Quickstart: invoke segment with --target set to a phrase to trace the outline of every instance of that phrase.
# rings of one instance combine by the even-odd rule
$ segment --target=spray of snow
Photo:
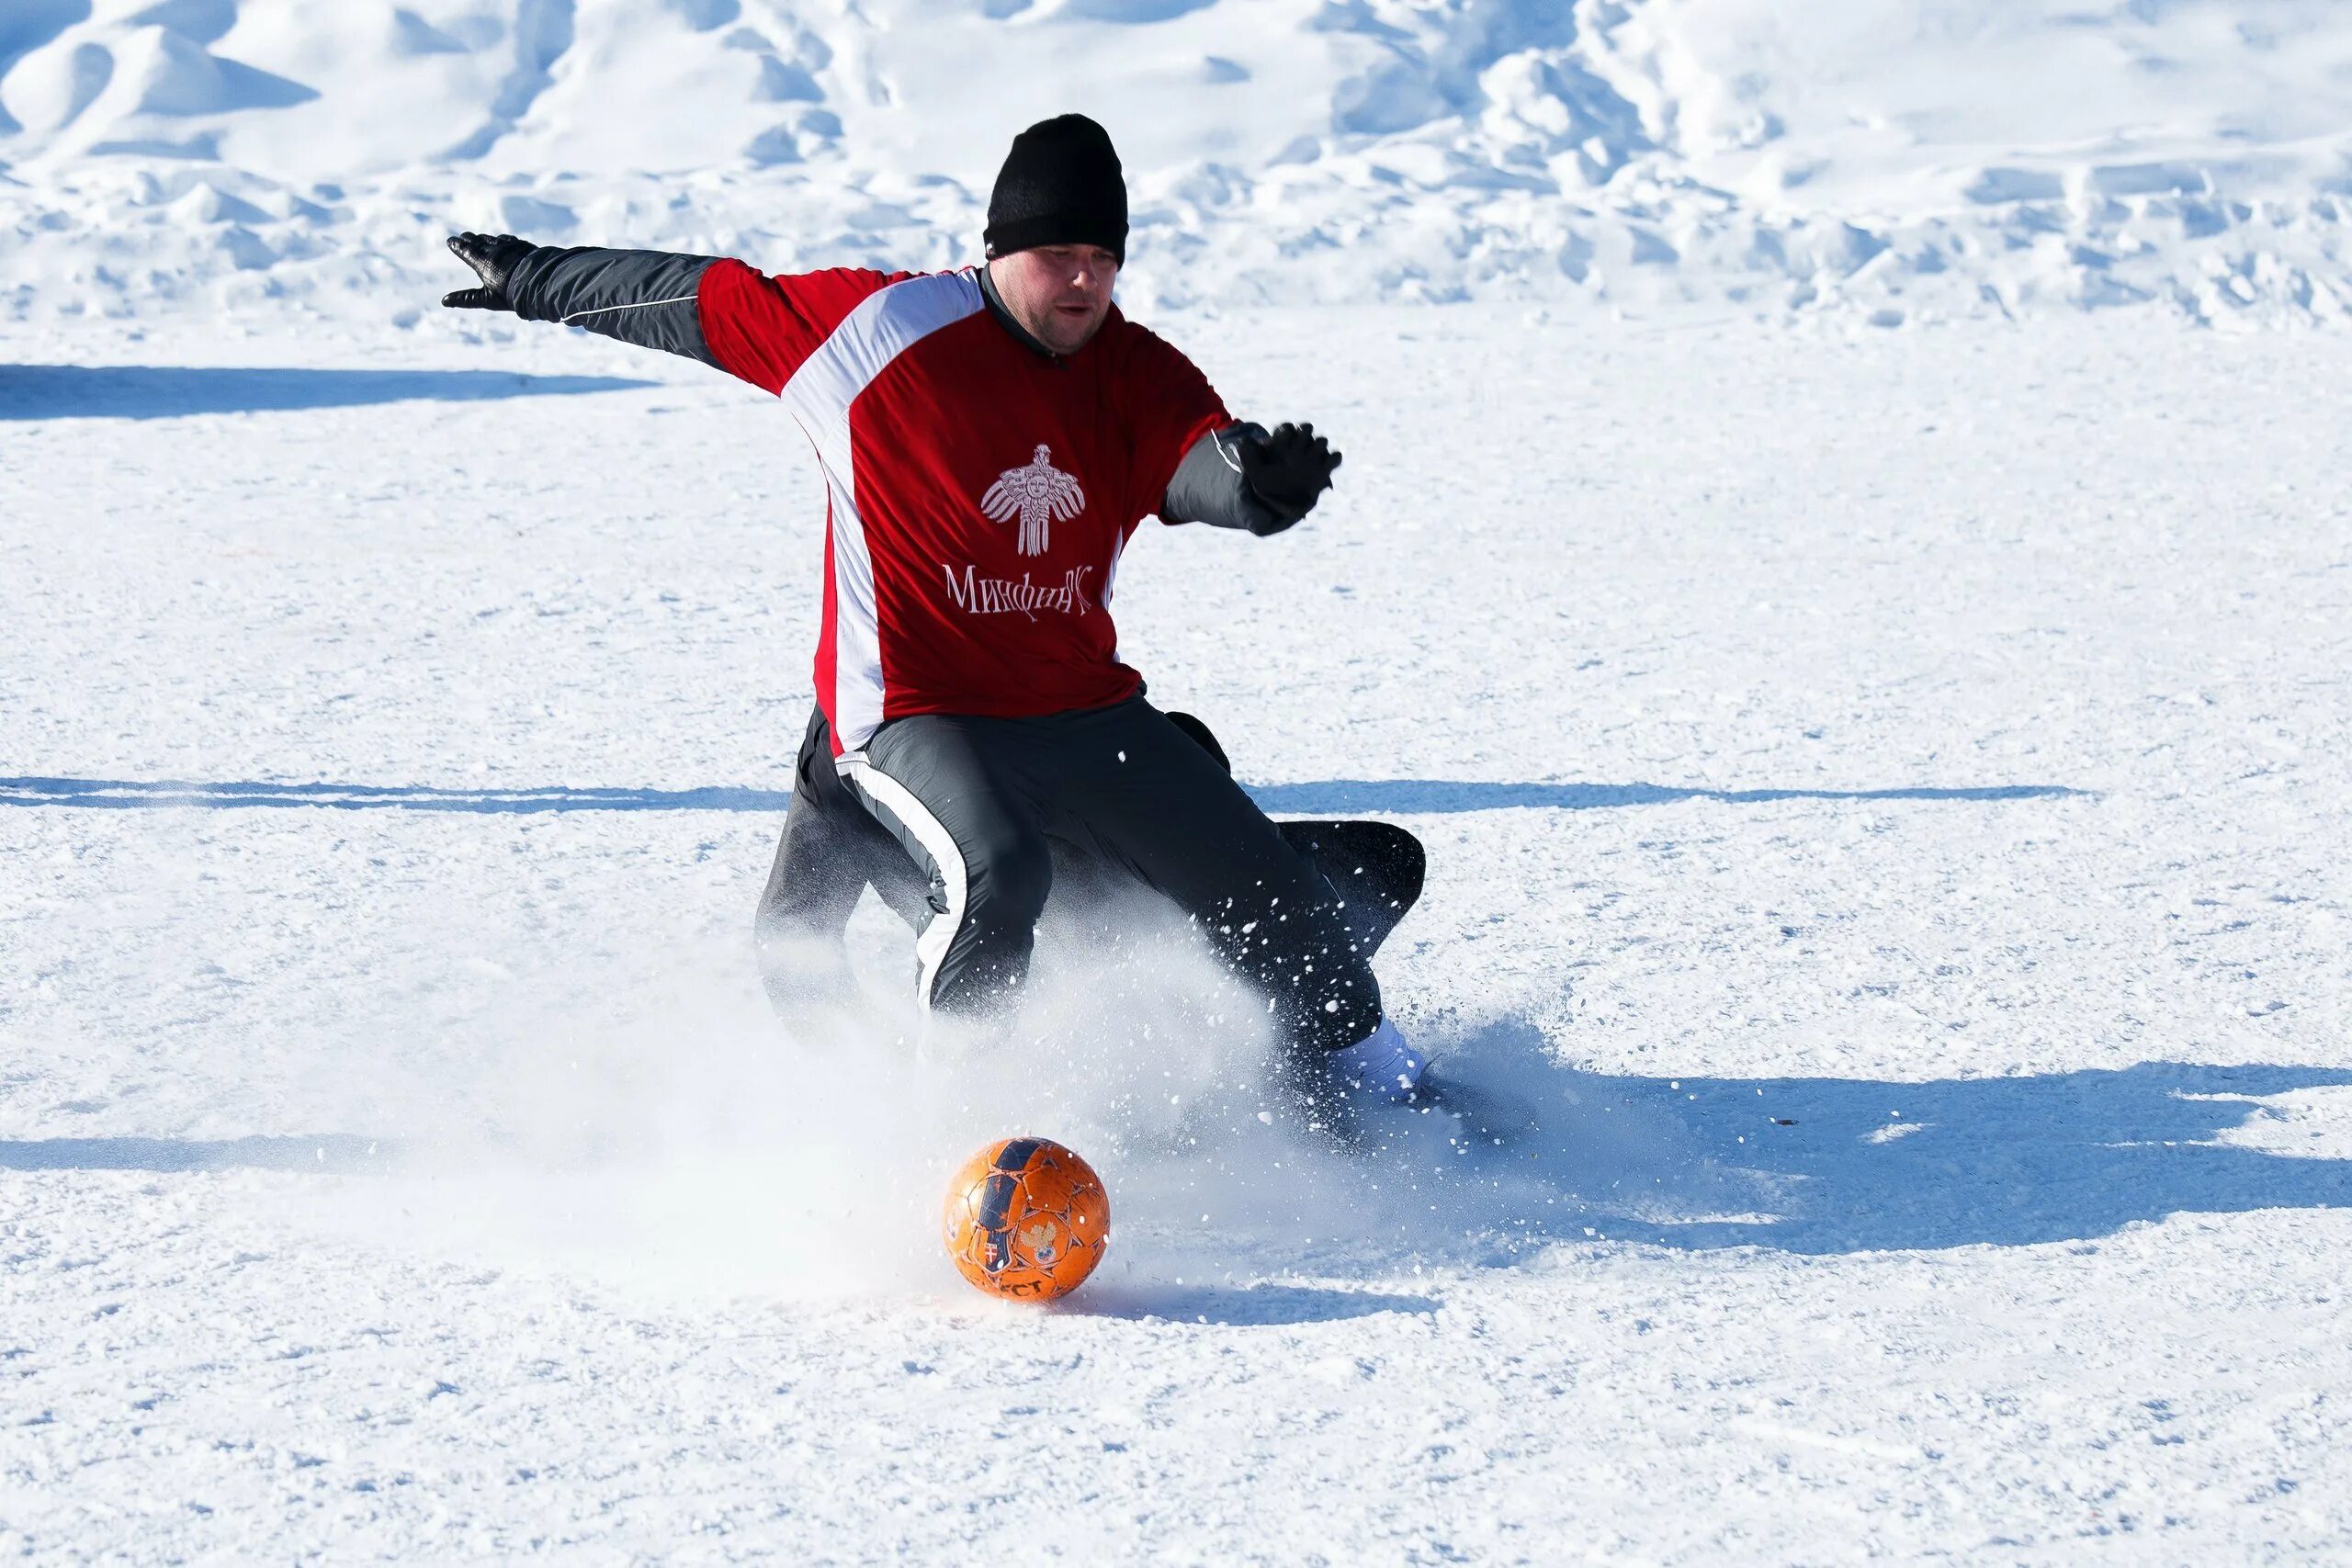
[[[1144,1309],[1169,1285],[1264,1277],[1307,1266],[1328,1278],[1393,1269],[1399,1257],[1454,1264],[1508,1262],[1529,1245],[1583,1234],[1612,1218],[1708,1205],[1724,1177],[1697,1156],[1676,1124],[1634,1107],[1588,1101],[1535,1030],[1508,1016],[1431,1019],[1419,1036],[1455,1074],[1536,1106],[1540,1130],[1503,1145],[1440,1111],[1376,1110],[1363,1120],[1356,1147],[1343,1147],[1274,1082],[1262,1010],[1162,908],[1139,899],[1048,928],[1014,1025],[1005,1033],[962,1046],[887,983],[907,965],[905,931],[885,917],[856,928],[868,989],[854,1006],[777,1020],[734,951],[674,953],[668,986],[607,1015],[589,974],[570,987],[541,987],[470,1025],[475,1076],[467,1083],[420,1085],[394,1117],[413,1133],[392,1174],[345,1196],[359,1224],[478,1261],[601,1271],[656,1290],[809,1297],[955,1289],[936,1228],[947,1175],[970,1152],[999,1137],[1037,1134],[1067,1143],[1095,1163],[1113,1196],[1115,1242],[1091,1296]]]

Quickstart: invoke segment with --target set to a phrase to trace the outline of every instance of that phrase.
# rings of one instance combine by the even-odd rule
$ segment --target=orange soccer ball
[[[1042,1301],[1060,1297],[1084,1281],[1100,1262],[1108,1238],[1109,1211],[1106,1190],[1091,1168],[1074,1152],[1049,1139],[1019,1136],[988,1145],[963,1164],[950,1184],[944,1223],[948,1252],[965,1279],[982,1292],[1014,1299]]]

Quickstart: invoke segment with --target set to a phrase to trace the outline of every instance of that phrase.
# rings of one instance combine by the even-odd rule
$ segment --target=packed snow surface
[[[2352,358],[2333,335],[2117,330],[2118,319],[1898,333],[1615,324],[1468,307],[1156,315],[1245,412],[1316,418],[1349,452],[1331,503],[1280,539],[1153,528],[1121,573],[1122,638],[1162,703],[1205,716],[1270,810],[1387,817],[1429,842],[1431,883],[1380,964],[1396,1017],[1450,1071],[1534,1098],[1543,1131],[1501,1149],[1409,1118],[1351,1157],[1270,1115],[1255,1044],[1182,946],[1052,952],[1019,1038],[978,1061],[918,1063],[904,1036],[908,936],[876,908],[853,930],[871,1008],[780,1024],[751,974],[747,931],[806,706],[822,505],[776,406],[718,376],[546,328],[360,360],[297,342],[85,339],[83,365],[0,369],[0,1543],[43,1560],[976,1560],[1302,1562],[2342,1561],[2352,1525],[2352,1376],[2342,1261],[2352,1253],[2352,536],[2342,491]],[[945,1173],[988,1137],[1060,1136],[1103,1171],[1114,1237],[1098,1279],[1055,1310],[1000,1308],[955,1279],[933,1229]]]
[[[855,262],[941,267],[974,257],[990,180],[1012,130],[1073,107],[1102,118],[1127,156],[1136,222],[1126,294],[1138,304],[1536,299],[1649,314],[1679,302],[1766,319],[1822,310],[1885,324],[2144,303],[2214,325],[2340,320],[2352,299],[2352,8],[2336,0],[11,0],[0,9],[0,306],[20,320],[177,315],[435,331],[417,307],[447,283],[440,241],[452,226],[512,231],[548,243],[626,243],[742,254],[774,271]]]

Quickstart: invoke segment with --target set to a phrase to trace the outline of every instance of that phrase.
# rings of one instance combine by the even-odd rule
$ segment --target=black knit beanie
[[[989,259],[1046,244],[1091,244],[1109,251],[1123,264],[1128,223],[1127,201],[1121,164],[1105,130],[1083,115],[1069,114],[1037,123],[1016,136],[994,185],[983,239]]]

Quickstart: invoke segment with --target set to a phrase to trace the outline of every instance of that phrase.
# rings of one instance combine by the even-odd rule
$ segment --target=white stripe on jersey
[[[916,276],[882,288],[862,301],[791,377],[781,392],[786,407],[814,446],[828,487],[831,523],[834,615],[831,721],[838,744],[846,751],[861,748],[883,720],[885,693],[874,574],[855,492],[850,416],[853,403],[895,358],[929,334],[986,308],[982,293],[971,272]]]
[[[1114,536],[1110,558],[1099,601],[1100,605],[1107,615],[1111,606],[1117,571],[1127,536],[1124,529]],[[1110,658],[1114,663],[1120,662],[1120,654],[1114,640]]]

